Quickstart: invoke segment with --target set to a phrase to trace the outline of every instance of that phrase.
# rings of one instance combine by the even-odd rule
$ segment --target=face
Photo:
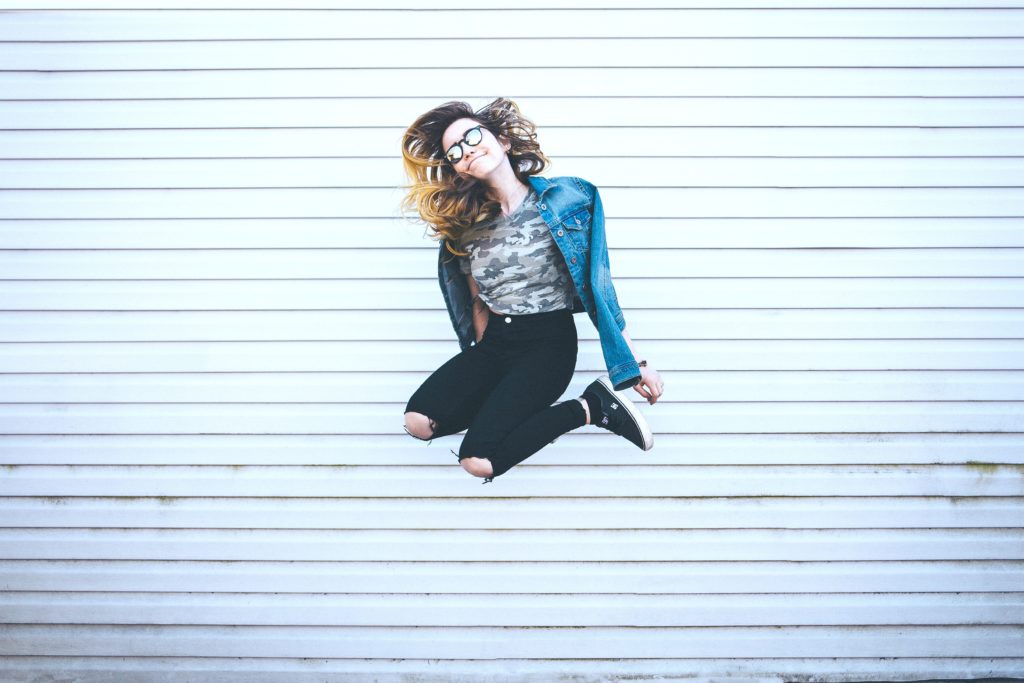
[[[497,138],[484,126],[474,119],[462,118],[449,125],[442,137],[442,148],[447,155],[455,143],[459,143],[462,150],[462,157],[452,164],[452,168],[458,173],[480,178],[486,177],[501,165],[508,163],[507,152],[510,147],[510,143]],[[475,145],[468,144],[475,141],[475,133],[469,133],[467,142],[467,131],[479,127],[479,142]],[[458,147],[453,153],[458,156]]]

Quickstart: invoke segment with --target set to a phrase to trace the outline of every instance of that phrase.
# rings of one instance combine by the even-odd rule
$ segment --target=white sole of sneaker
[[[644,451],[649,451],[653,446],[653,435],[645,418],[639,410],[629,398],[620,391],[615,390],[608,376],[601,376],[596,380],[601,384],[610,392],[618,397],[622,405],[627,411],[642,433],[642,437],[644,442]]]

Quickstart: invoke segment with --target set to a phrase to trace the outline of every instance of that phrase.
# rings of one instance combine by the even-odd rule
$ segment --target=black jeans
[[[421,413],[432,421],[434,429],[431,439],[467,430],[457,455],[459,460],[468,457],[488,458],[494,473],[484,483],[502,474],[563,434],[585,424],[586,414],[582,405],[575,398],[552,406],[567,388],[575,370],[578,351],[578,336],[573,316],[568,308],[556,311],[523,315],[507,315],[491,312],[482,340],[451,358],[431,374],[409,399],[405,410]]]

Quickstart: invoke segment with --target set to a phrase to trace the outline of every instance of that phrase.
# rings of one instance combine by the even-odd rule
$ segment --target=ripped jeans
[[[405,410],[421,413],[431,421],[433,439],[467,430],[457,454],[459,461],[467,457],[488,458],[494,472],[484,483],[504,473],[565,433],[586,424],[586,412],[578,400],[572,399],[552,405],[566,390],[574,374],[578,351],[578,337],[573,317],[569,308],[536,314],[508,315],[490,312],[487,326],[481,340],[448,360],[428,377],[407,402]]]

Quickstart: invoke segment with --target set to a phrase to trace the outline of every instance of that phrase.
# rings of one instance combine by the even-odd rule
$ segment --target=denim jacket
[[[564,176],[550,178],[531,176],[527,179],[537,194],[537,207],[563,257],[576,289],[572,306],[572,314],[585,311],[598,331],[603,355],[610,379],[616,389],[623,389],[637,384],[640,379],[639,366],[622,334],[626,324],[611,279],[605,232],[603,206],[596,186],[578,177]],[[475,344],[475,332],[472,321],[471,295],[466,277],[459,268],[458,258],[446,250],[446,240],[442,239],[439,247],[438,274],[441,290],[462,351]]]

